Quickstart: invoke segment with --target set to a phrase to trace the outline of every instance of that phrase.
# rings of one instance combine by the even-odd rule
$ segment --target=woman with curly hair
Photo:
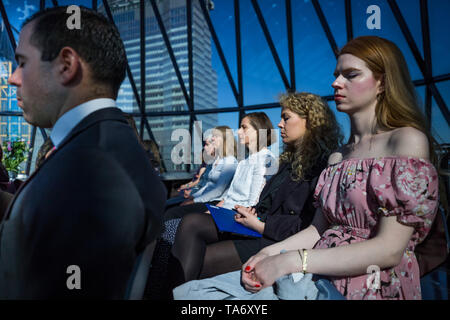
[[[235,216],[236,221],[262,234],[261,238],[251,239],[229,234],[220,234],[211,216],[202,214],[192,214],[185,217],[180,225],[172,251],[173,257],[170,269],[171,288],[186,281],[213,276],[219,274],[240,269],[242,264],[264,247],[287,238],[310,225],[315,211],[312,205],[312,194],[320,173],[326,165],[327,157],[339,146],[342,136],[334,115],[325,101],[318,96],[308,93],[290,93],[281,96],[280,103],[282,107],[281,120],[278,125],[285,148],[280,158],[279,170],[267,183],[262,191],[258,203],[253,207],[233,206],[237,212]]]

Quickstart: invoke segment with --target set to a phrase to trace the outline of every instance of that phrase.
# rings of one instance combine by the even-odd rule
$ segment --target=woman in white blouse
[[[217,204],[224,196],[227,192],[236,170],[238,163],[235,157],[236,151],[236,142],[231,129],[227,126],[219,126],[213,129],[211,140],[214,147],[214,153],[215,159],[212,165],[212,168],[208,175],[208,180],[204,186],[194,193],[190,195],[189,200],[185,201],[179,206],[168,209],[165,213],[165,220],[180,218],[188,213],[197,212],[204,212],[208,210],[204,203],[213,204]]]
[[[278,164],[274,155],[267,147],[272,144],[272,135],[273,127],[271,121],[264,112],[257,112],[246,115],[242,120],[238,133],[240,142],[248,149],[249,155],[247,158],[239,162],[239,163],[228,191],[221,201],[216,205],[231,209],[238,205],[249,207],[254,206],[258,202],[260,194],[266,182],[278,169]]]

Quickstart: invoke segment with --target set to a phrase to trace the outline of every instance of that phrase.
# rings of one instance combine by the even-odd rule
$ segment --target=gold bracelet
[[[302,254],[300,249],[296,250],[298,251],[300,258],[300,262],[301,268],[300,272],[302,272],[303,258]]]
[[[303,274],[306,274],[307,272],[307,255],[308,253],[306,249],[303,249],[302,251],[303,255],[302,264],[302,270]]]

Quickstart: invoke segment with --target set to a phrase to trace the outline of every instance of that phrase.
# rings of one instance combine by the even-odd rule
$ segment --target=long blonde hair
[[[222,157],[232,156],[236,156],[237,152],[237,143],[232,131],[230,127],[226,126],[218,126],[213,129],[213,132],[216,131],[220,132],[221,135],[223,140],[223,144],[221,150],[218,150],[217,156]]]
[[[292,178],[295,182],[301,179],[307,179],[317,165],[326,165],[329,155],[339,147],[343,139],[340,128],[332,111],[326,102],[319,96],[309,93],[289,93],[280,96],[280,103],[282,107],[290,110],[306,120],[306,131],[303,137],[291,144],[285,146],[284,152],[280,155],[280,161],[285,162],[290,162],[292,169]]]
[[[431,162],[437,166],[437,159],[434,147],[436,142],[432,136],[426,119],[419,107],[418,101],[415,89],[410,76],[406,62],[402,53],[398,47],[391,41],[375,36],[361,36],[350,41],[339,51],[339,56],[345,54],[350,54],[357,57],[365,62],[374,75],[376,81],[381,79],[384,90],[378,95],[375,112],[378,129],[387,130],[391,130],[402,127],[412,127],[422,132],[427,136],[430,148],[429,152]]]

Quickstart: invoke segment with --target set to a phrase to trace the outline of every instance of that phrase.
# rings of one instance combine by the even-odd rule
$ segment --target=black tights
[[[193,213],[185,216],[180,223],[176,236],[169,261],[168,274],[169,287],[171,289],[185,282],[196,279],[202,279],[229,272],[239,270],[242,265],[239,255],[234,245],[233,241],[224,239],[218,232],[215,224],[212,218],[209,214],[201,213]]]

